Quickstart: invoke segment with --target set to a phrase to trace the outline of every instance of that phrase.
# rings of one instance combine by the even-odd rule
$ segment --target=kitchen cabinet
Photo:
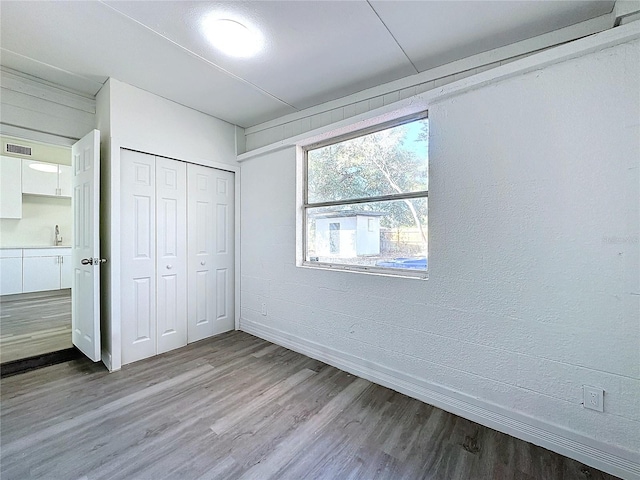
[[[6,295],[20,293],[22,292],[22,249],[0,249],[0,295]]]
[[[67,289],[72,287],[72,276],[73,272],[72,263],[72,259],[71,254],[67,255],[60,255],[61,262],[60,269],[60,289]]]
[[[27,194],[51,196],[64,197],[71,197],[71,167],[69,166],[23,159],[22,162],[22,193]]]
[[[59,165],[58,185],[59,191],[60,196],[65,197],[72,197],[72,170],[71,166],[63,165]]]
[[[21,180],[22,176],[21,167],[21,159],[12,157],[0,156],[0,218],[7,219],[18,219],[22,218],[22,201]]]
[[[34,249],[24,249],[23,253],[22,266],[23,270],[22,274],[23,280],[22,289],[23,293],[53,290],[58,290],[62,288],[70,288],[71,264],[71,248],[36,248]],[[63,278],[65,283],[63,287]]]

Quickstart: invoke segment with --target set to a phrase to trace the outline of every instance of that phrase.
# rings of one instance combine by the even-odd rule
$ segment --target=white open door
[[[74,345],[93,361],[100,361],[100,265],[104,260],[100,259],[99,238],[100,152],[100,135],[98,130],[94,130],[72,146],[72,180],[73,232],[72,264],[73,268],[72,291],[72,337]]]

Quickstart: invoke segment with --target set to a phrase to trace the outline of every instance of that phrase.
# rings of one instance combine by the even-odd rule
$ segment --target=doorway
[[[0,160],[0,287],[0,364],[72,348],[71,255],[73,216],[71,194],[71,148],[2,135],[2,156]]]

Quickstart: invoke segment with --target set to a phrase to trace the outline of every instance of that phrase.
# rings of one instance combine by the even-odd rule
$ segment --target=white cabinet
[[[48,256],[44,257],[23,257],[23,293],[42,291],[55,290],[60,289],[60,265],[58,256]]]
[[[17,158],[1,156],[0,159],[0,218],[13,219],[18,219],[22,218],[22,203],[21,180],[22,176],[21,169],[21,159]]]
[[[72,170],[71,166],[63,165],[59,165],[58,185],[59,191],[59,196],[66,197],[72,197]]]
[[[57,164],[22,159],[22,193],[29,194],[51,196],[60,196],[71,197],[71,167]]]
[[[22,249],[0,249],[0,295],[6,295],[20,293],[22,292]]]
[[[62,281],[65,276],[69,275],[67,268],[71,269],[71,249],[38,248],[36,249],[24,249],[23,253],[22,266],[23,270],[22,275],[23,280],[22,285],[22,290],[24,293],[41,291],[58,290],[62,288],[70,288],[70,283],[65,277],[65,281],[69,286],[62,286]],[[67,259],[67,266],[63,263]]]
[[[60,269],[60,289],[68,289],[72,287],[72,276],[73,272],[72,263],[72,258],[71,254],[66,255],[60,255],[61,262]]]

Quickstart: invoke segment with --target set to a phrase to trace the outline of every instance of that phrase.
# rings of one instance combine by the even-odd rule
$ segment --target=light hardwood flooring
[[[84,479],[374,479],[609,479],[614,478],[577,462],[484,427],[242,332],[232,332],[128,366],[109,375],[100,364],[77,360],[1,380],[1,476],[3,480],[32,478],[69,480]]]
[[[71,289],[23,294],[0,296],[0,363],[34,356],[65,349],[72,347],[71,317]]]

